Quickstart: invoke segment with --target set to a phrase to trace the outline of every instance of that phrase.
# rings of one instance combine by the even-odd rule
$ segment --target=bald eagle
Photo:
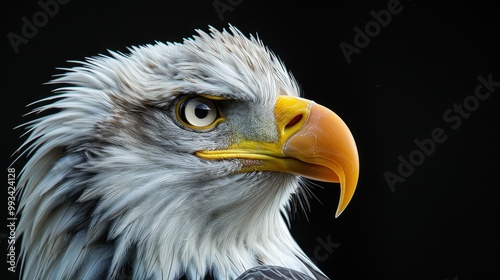
[[[254,272],[264,276],[267,272],[290,273],[314,279],[327,278],[299,247],[290,234],[288,215],[293,199],[305,192],[307,179],[340,183],[341,191],[336,216],[340,215],[352,198],[358,179],[359,166],[357,150],[353,137],[345,123],[329,109],[301,97],[297,83],[281,62],[257,37],[244,35],[234,26],[219,31],[211,27],[180,43],[160,43],[129,48],[127,54],[114,52],[86,59],[55,78],[49,83],[60,85],[53,96],[42,100],[34,111],[43,115],[26,124],[28,137],[20,149],[29,157],[20,175],[20,217],[17,233],[21,237],[20,262],[18,266],[24,279],[202,279],[207,276],[217,279],[255,278]]]

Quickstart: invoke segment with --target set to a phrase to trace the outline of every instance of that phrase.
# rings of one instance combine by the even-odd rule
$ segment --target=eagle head
[[[199,279],[209,275],[216,279],[234,279],[247,270],[260,265],[287,267],[313,277],[325,277],[299,247],[289,232],[287,214],[292,198],[305,190],[305,178],[340,183],[341,191],[336,216],[340,215],[352,198],[358,179],[359,166],[356,146],[348,127],[335,113],[320,105],[300,97],[297,83],[278,58],[253,36],[247,37],[231,25],[228,30],[197,31],[197,35],[180,43],[158,43],[130,48],[127,54],[112,52],[80,62],[49,83],[60,85],[54,96],[42,100],[35,112],[44,115],[26,124],[29,137],[21,148],[30,157],[20,174],[21,200],[18,234],[21,238],[21,274],[24,279],[125,279],[176,279],[180,278]]]

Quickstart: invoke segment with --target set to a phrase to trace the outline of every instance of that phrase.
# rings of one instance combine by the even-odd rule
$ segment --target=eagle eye
[[[182,100],[177,107],[177,115],[180,120],[186,125],[191,128],[200,129],[207,128],[216,123],[219,118],[218,108],[213,100],[203,97],[189,97]]]

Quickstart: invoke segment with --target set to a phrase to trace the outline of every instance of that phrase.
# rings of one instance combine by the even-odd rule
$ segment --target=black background
[[[91,1],[73,0],[61,6],[16,53],[8,38],[9,31],[22,36],[23,16],[32,21],[33,15],[42,10],[37,1],[18,1],[2,7],[2,114],[3,146],[1,160],[5,170],[13,159],[11,155],[22,142],[22,129],[12,130],[30,118],[22,118],[28,111],[27,104],[50,95],[51,87],[43,84],[62,71],[55,68],[73,66],[67,60],[79,60],[112,50],[127,52],[127,46],[166,41],[179,41],[194,34],[194,29],[208,30],[209,24],[220,29],[232,24],[246,34],[257,34],[284,62],[300,83],[306,97],[330,108],[343,118],[350,128],[357,142],[360,155],[361,173],[357,191],[347,210],[337,219],[333,218],[339,192],[337,184],[322,184],[314,189],[310,213],[293,215],[292,231],[302,248],[333,279],[500,279],[498,185],[499,142],[496,133],[499,127],[499,87],[457,122],[444,119],[442,114],[467,100],[472,107],[479,75],[500,82],[500,53],[499,10],[489,2],[459,2],[401,1],[402,12],[392,16],[388,25],[381,28],[364,48],[348,63],[339,46],[341,41],[354,46],[355,26],[363,29],[373,18],[369,11],[387,9],[388,1],[337,1],[333,2],[224,0],[216,1]],[[429,138],[436,127],[442,129],[446,136],[412,173],[390,188],[384,174],[390,172],[397,175],[400,158],[408,159],[418,148],[414,141]],[[7,198],[1,199],[2,224],[6,223]],[[2,251],[6,246],[8,229],[0,227]],[[226,3],[230,9],[218,13],[213,3]],[[7,171],[4,172],[5,182],[1,197],[7,196]],[[18,173],[22,167],[22,159],[14,164]],[[332,244],[328,250],[320,245],[328,242]],[[5,269],[2,274],[14,275]]]

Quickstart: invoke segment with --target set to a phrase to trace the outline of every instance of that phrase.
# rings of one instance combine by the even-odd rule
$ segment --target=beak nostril
[[[302,118],[302,114],[300,114],[296,116],[285,126],[285,129],[290,127],[294,125],[299,122]]]

